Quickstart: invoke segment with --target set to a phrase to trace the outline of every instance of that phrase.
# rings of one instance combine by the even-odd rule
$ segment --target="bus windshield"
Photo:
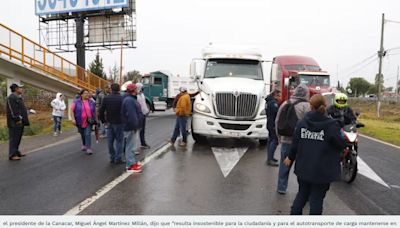
[[[299,75],[301,85],[302,84],[304,84],[310,86],[330,86],[330,82],[329,75]]]
[[[253,79],[258,80],[263,80],[261,65],[260,61],[255,60],[233,59],[211,59],[207,61],[205,74],[205,78],[229,77],[237,77]]]

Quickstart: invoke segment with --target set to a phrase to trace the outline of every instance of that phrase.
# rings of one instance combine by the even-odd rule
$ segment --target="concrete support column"
[[[10,87],[13,83],[15,83],[19,85],[21,84],[21,81],[19,79],[15,78],[7,78],[6,80],[7,96],[8,96],[12,93]]]
[[[67,98],[66,100],[67,102],[66,107],[68,111],[67,110],[68,116],[68,120],[71,120],[71,118],[73,114],[70,109],[70,107],[74,100],[74,98]]]

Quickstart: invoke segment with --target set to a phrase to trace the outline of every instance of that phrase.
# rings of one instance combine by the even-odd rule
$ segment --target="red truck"
[[[271,91],[276,88],[280,89],[282,93],[282,102],[288,99],[293,92],[295,87],[301,83],[307,85],[310,90],[310,96],[311,96],[317,93],[325,93],[333,91],[330,85],[330,77],[328,73],[322,70],[318,64],[313,58],[305,56],[287,55],[285,56],[277,56],[273,58],[273,62],[271,70]]]

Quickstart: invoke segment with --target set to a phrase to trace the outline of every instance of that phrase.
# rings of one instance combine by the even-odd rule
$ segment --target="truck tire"
[[[207,138],[204,136],[197,134],[193,131],[193,124],[191,124],[191,131],[192,137],[196,143],[203,144],[207,142]]]
[[[259,139],[259,143],[262,147],[263,146],[267,145],[268,139]]]

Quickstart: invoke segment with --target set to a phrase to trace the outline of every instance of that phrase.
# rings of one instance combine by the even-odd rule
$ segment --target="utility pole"
[[[399,95],[398,90],[399,86],[398,88],[399,78],[399,66],[397,66],[397,76],[395,90],[396,100],[397,104],[399,100]]]
[[[382,15],[381,35],[380,45],[380,49],[378,52],[379,61],[378,80],[377,79],[378,83],[377,106],[377,114],[378,118],[380,118],[380,114],[381,98],[381,81],[383,81],[382,70],[382,60],[385,55],[384,48],[383,49],[384,31],[384,25],[385,21],[384,16],[384,12]]]
[[[122,71],[123,67],[122,63],[123,65],[122,61],[123,63],[123,38],[121,38],[121,45],[120,60],[120,74],[119,83],[121,87],[123,83]]]

